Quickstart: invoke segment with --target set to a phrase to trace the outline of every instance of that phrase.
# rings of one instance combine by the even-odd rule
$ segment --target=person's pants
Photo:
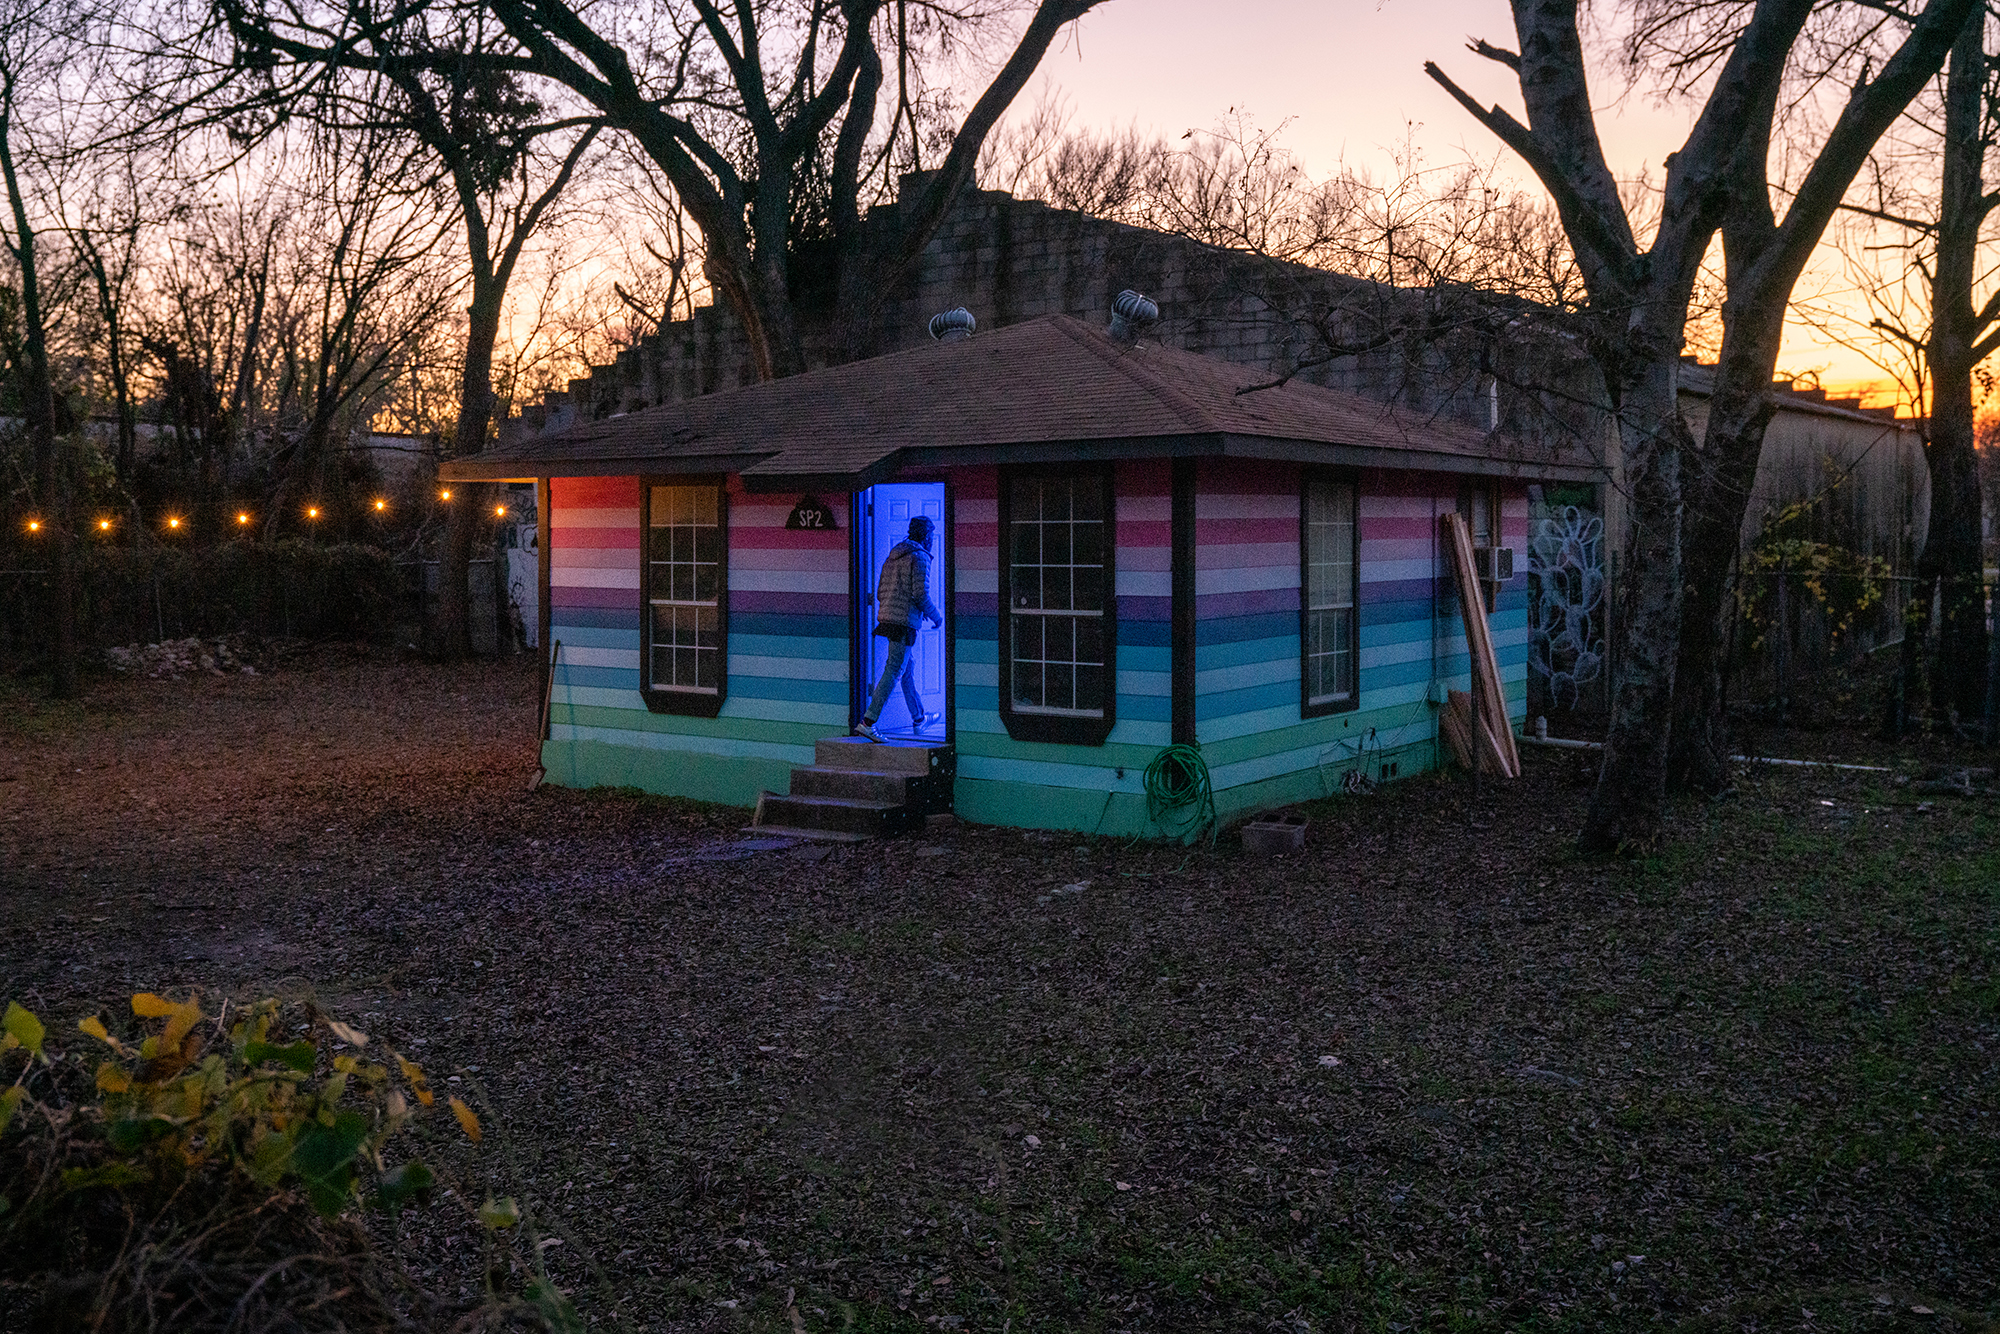
[[[890,639],[887,643],[887,655],[882,673],[874,689],[863,719],[872,725],[879,719],[893,686],[899,682],[914,726],[923,715],[922,702],[914,682],[915,656],[912,645]]]

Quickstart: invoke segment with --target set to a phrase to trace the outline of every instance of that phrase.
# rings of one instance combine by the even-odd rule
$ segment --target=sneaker
[[[865,718],[854,727],[854,734],[862,737],[872,742],[883,742],[883,738],[876,730],[873,724]]]
[[[926,731],[942,723],[942,712],[933,712],[920,715],[913,722],[913,731],[920,732]]]

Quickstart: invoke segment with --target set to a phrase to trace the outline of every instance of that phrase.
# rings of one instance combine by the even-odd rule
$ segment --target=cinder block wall
[[[1435,349],[1383,348],[1300,370],[1297,363],[1321,351],[1311,324],[1331,312],[1379,301],[1411,299],[1338,274],[1295,265],[1280,265],[993,191],[967,191],[926,248],[909,282],[888,300],[865,350],[875,355],[925,343],[931,315],[963,304],[987,330],[1059,312],[1095,322],[1108,320],[1112,296],[1129,286],[1158,301],[1163,319],[1148,334],[1165,344],[1262,368],[1481,426],[1489,425],[1483,382],[1476,366],[1452,367]],[[524,408],[511,429],[540,432],[746,384],[753,379],[746,340],[728,307],[717,304],[671,324],[559,393]],[[890,244],[896,227],[895,204],[872,209],[866,224]],[[808,358],[815,366],[830,362],[831,330],[807,330]]]

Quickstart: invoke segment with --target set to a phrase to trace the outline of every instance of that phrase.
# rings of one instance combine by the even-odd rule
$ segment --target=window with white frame
[[[647,649],[646,680],[648,698],[670,708],[679,703],[703,713],[719,705],[724,687],[726,554],[722,488],[713,483],[649,485],[646,542]]]
[[[1314,474],[1306,479],[1301,506],[1302,710],[1308,714],[1331,712],[1354,707],[1358,701],[1357,488],[1353,481],[1334,476]]]
[[[1007,556],[1003,711],[1015,736],[1089,743],[1101,742],[1112,715],[1114,640],[1110,470],[1018,471],[1008,477],[1004,494]],[[1064,720],[1076,720],[1083,728],[1073,734],[1051,729]]]

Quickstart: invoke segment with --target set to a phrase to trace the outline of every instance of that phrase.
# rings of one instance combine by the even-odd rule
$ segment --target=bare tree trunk
[[[1651,356],[1633,367],[1633,382],[1622,397],[1619,414],[1629,518],[1614,617],[1621,653],[1603,762],[1579,841],[1579,850],[1590,856],[1649,851],[1659,843],[1664,815],[1666,762],[1681,611],[1681,461],[1691,441],[1678,409],[1678,347],[1661,356]]]
[[[1976,453],[1973,373],[1983,353],[1975,348],[1980,323],[1972,301],[1980,228],[1989,208],[1981,185],[1985,150],[1982,133],[1986,68],[1983,11],[1966,24],[1952,50],[1947,67],[1942,184],[1932,296],[1933,317],[1927,356],[1932,382],[1930,437],[1926,449],[1931,485],[1930,525],[1917,567],[1919,595],[1927,601],[1935,584],[1941,615],[1929,706],[1940,717],[1952,711],[1966,721],[1982,715],[1988,644],[1982,593],[1981,500]]]
[[[462,459],[482,452],[494,413],[496,398],[492,384],[492,364],[504,302],[505,283],[481,265],[475,266],[473,296],[468,311],[467,344],[460,391],[460,409],[454,433],[452,457]],[[476,539],[483,526],[491,487],[468,483],[454,487],[441,566],[437,650],[446,660],[472,657],[469,568]]]
[[[1783,303],[1764,310],[1742,312],[1731,327],[1710,397],[1710,412],[1686,491],[1684,597],[1668,775],[1668,788],[1717,795],[1731,787],[1730,744],[1723,697],[1722,654],[1734,605],[1730,577],[1771,411],[1768,387],[1782,332]]]
[[[74,698],[80,690],[75,622],[75,552],[66,473],[57,442],[55,400],[36,256],[36,239],[17,174],[11,140],[13,75],[7,71],[0,92],[0,166],[13,218],[15,237],[12,245],[19,272],[23,323],[22,388],[25,418],[53,574],[49,635],[52,693],[59,698]]]

